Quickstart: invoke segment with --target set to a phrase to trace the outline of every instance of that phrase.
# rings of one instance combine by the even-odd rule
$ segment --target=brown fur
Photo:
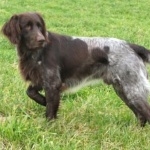
[[[42,18],[39,14],[35,13],[25,13],[21,14],[12,16],[8,22],[6,22],[2,29],[5,36],[7,36],[11,43],[16,44],[19,58],[19,65],[20,71],[25,81],[29,81],[30,84],[27,90],[27,93],[30,98],[34,100],[38,103],[46,107],[46,117],[49,119],[56,118],[56,114],[58,109],[60,97],[60,92],[68,87],[63,83],[68,78],[72,77],[76,80],[77,78],[81,79],[87,76],[92,72],[92,68],[94,64],[107,64],[108,62],[107,54],[103,51],[99,51],[95,59],[95,52],[92,53],[93,57],[90,56],[88,52],[87,44],[78,39],[74,40],[70,37],[48,32],[46,32],[45,24]],[[41,95],[38,91],[43,90],[45,91],[45,96]]]

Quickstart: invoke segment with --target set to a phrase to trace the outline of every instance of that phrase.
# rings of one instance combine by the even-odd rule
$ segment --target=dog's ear
[[[19,24],[19,16],[17,15],[13,15],[15,16],[12,16],[8,22],[6,22],[2,28],[2,33],[9,39],[12,44],[18,44],[20,39],[20,34],[21,32]]]

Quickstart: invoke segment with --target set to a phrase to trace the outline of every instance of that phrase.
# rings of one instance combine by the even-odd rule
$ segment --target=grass
[[[12,45],[0,34],[0,96],[1,100],[0,107],[0,149],[5,150],[78,150],[148,150],[150,146],[149,138],[150,132],[150,127],[148,124],[143,130],[139,127],[133,114],[115,94],[111,86],[106,85],[101,82],[99,85],[87,87],[74,94],[63,94],[57,120],[51,122],[47,122],[44,116],[45,108],[37,104],[28,98],[25,93],[27,83],[24,83],[19,74],[16,51]],[[128,41],[137,43],[150,48],[149,37],[150,33],[149,4],[148,0],[138,1],[134,0],[124,1],[116,0],[112,2],[111,0],[104,1],[90,0],[65,0],[57,1],[53,0],[49,1],[45,0],[40,1],[30,0],[26,0],[22,1],[18,0],[1,0],[0,13],[0,28],[13,14],[28,11],[36,11],[41,13],[45,19],[48,30],[64,34],[80,36],[109,36],[124,39]]]

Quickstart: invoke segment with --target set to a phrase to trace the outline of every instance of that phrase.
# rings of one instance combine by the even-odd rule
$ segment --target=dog
[[[46,28],[45,23],[41,15],[35,12],[25,12],[27,13],[15,14],[3,25],[2,30],[3,34],[8,38],[10,42],[16,46],[18,54],[20,71],[25,81],[29,81],[29,85],[27,89],[27,95],[36,102],[46,107],[46,118],[49,120],[57,118],[57,112],[59,107],[60,95],[62,91],[78,85],[83,82],[88,82],[102,79],[107,85],[112,85],[116,93],[122,100],[133,112],[137,118],[141,126],[144,127],[146,122],[150,123],[150,106],[147,100],[150,89],[150,84],[147,78],[148,75],[146,70],[145,63],[150,63],[150,51],[144,47],[136,44],[129,43],[126,41],[114,38],[104,37],[79,37],[63,35],[47,31]],[[39,93],[42,89],[45,94],[43,95]]]

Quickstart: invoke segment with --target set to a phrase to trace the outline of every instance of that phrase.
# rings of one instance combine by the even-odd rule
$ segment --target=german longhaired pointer
[[[144,62],[150,62],[150,52],[144,47],[114,38],[92,37],[74,37],[62,35],[46,31],[45,23],[41,16],[37,13],[32,13],[28,12],[28,13],[17,14],[12,16],[9,21],[5,23],[2,29],[3,34],[9,39],[11,43],[16,45],[19,59],[19,65],[20,71],[25,81],[29,81],[30,84],[27,90],[27,95],[36,102],[46,107],[46,116],[48,120],[56,118],[60,99],[60,95],[63,90],[73,87],[81,83],[101,79],[106,83],[113,86],[116,93],[133,112],[139,121],[141,126],[145,126],[146,121],[150,122],[150,106],[147,101],[150,89],[150,85],[148,80],[146,68]],[[40,93],[41,89],[45,92],[44,96]]]

